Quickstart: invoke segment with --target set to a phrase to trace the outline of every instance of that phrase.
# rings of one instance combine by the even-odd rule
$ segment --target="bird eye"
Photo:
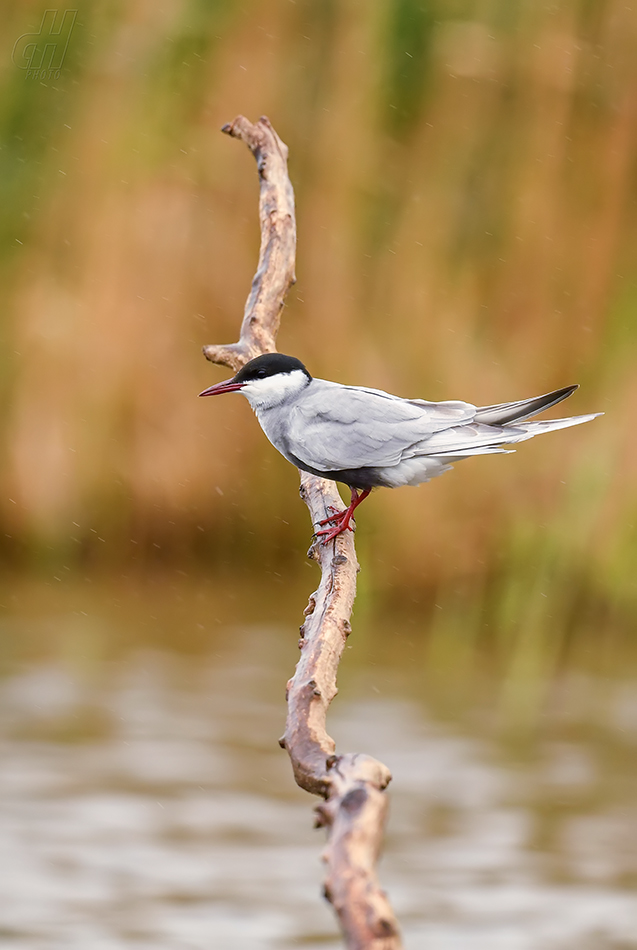
[[[256,374],[258,378],[265,378],[266,374],[266,372],[264,369],[260,369]]]

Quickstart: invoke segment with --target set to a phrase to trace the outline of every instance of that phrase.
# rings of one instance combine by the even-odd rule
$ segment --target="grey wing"
[[[299,459],[319,471],[332,471],[393,465],[397,464],[412,447],[430,438],[433,434],[473,419],[476,410],[474,406],[460,401],[431,403],[420,400],[404,400],[378,390],[342,386],[322,380],[313,380],[312,390],[291,412],[288,430],[289,446]]]

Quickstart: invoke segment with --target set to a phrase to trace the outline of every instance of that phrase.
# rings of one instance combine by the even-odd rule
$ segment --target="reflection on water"
[[[0,936],[2,948],[26,950],[151,948],[237,950],[341,947],[330,909],[320,899],[322,832],[312,831],[311,798],[294,786],[288,760],[276,743],[284,722],[283,689],[296,655],[296,629],[266,622],[238,626],[214,622],[217,594],[202,605],[205,632],[187,651],[152,635],[151,616],[159,627],[172,621],[154,593],[131,604],[119,597],[117,621],[106,607],[54,619],[40,614],[37,592],[12,612],[3,629],[4,644],[10,643],[1,686],[2,744],[0,851]],[[535,741],[515,742],[495,731],[483,705],[471,704],[445,720],[425,698],[422,674],[408,645],[396,634],[395,651],[364,630],[352,639],[329,724],[341,750],[367,750],[392,768],[391,815],[382,873],[411,949],[442,950],[596,950],[637,948],[637,816],[633,751],[637,743],[637,689],[626,679],[614,684],[594,726],[583,727],[582,696],[598,694],[591,679],[566,670],[561,692],[578,698],[564,704]],[[171,596],[187,602],[193,592],[173,587]]]

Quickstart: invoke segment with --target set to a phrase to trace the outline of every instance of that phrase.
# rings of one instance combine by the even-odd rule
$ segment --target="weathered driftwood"
[[[280,742],[290,756],[297,785],[326,799],[317,808],[317,825],[327,827],[328,838],[323,857],[327,865],[325,894],[337,913],[348,947],[357,950],[398,950],[402,945],[394,915],[374,870],[379,855],[387,809],[385,790],[391,776],[386,766],[366,754],[335,754],[335,744],[326,731],[326,712],[336,693],[336,673],[350,630],[349,620],[355,595],[358,566],[352,532],[346,532],[327,545],[314,542],[308,555],[319,564],[322,574],[318,589],[310,598],[300,640],[301,657],[287,687],[288,714],[285,733]],[[249,359],[274,350],[284,298],[294,280],[296,234],[293,190],[287,173],[287,148],[264,116],[253,125],[241,115],[221,130],[243,141],[254,153],[259,170],[261,242],[259,263],[246,304],[239,341],[235,344],[204,347],[207,359],[237,370]],[[301,473],[301,493],[315,526],[330,513],[329,508],[344,508],[334,482]]]

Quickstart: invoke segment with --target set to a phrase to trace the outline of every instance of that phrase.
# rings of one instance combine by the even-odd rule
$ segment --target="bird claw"
[[[323,531],[316,532],[316,537],[320,539],[322,544],[326,545],[348,529],[353,530],[349,524],[347,527],[339,525],[332,529],[326,529]]]
[[[337,524],[330,528],[325,528],[315,532],[316,537],[321,539],[324,545],[335,539],[339,535],[343,533],[347,530],[354,531],[354,528],[350,522],[351,518],[346,516],[350,513],[346,510],[338,513],[339,515]],[[327,520],[334,520],[335,515],[333,518]],[[326,522],[320,522],[321,525]]]
[[[319,522],[319,527],[328,524],[335,522],[332,526],[315,532],[315,536],[322,539],[324,545],[333,540],[339,535],[348,529],[353,532],[354,528],[351,523],[353,519],[354,512],[357,507],[369,494],[372,489],[366,489],[359,495],[355,489],[352,489],[352,500],[350,506],[343,510],[336,510],[332,505],[327,508],[335,513]]]
[[[345,512],[337,509],[333,506],[329,505],[327,509],[333,512],[330,516],[318,522],[318,526],[322,526],[336,520],[340,520],[344,516]]]

